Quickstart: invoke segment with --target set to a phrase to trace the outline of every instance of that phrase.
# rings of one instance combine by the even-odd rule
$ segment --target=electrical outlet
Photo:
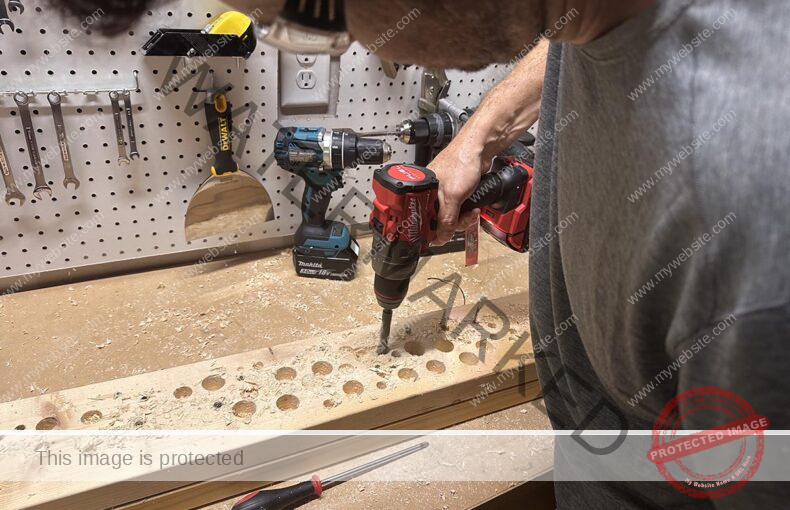
[[[316,85],[316,76],[314,72],[310,70],[300,70],[296,77],[296,81],[297,85],[300,89],[314,89]]]
[[[331,59],[329,55],[319,55],[297,54],[281,51],[279,55],[279,97],[281,110],[295,110],[317,112],[330,111],[330,92],[332,88]]]

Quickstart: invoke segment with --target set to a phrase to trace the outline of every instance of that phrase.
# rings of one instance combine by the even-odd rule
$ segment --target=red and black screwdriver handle
[[[251,493],[239,500],[233,505],[232,510],[284,510],[302,504],[306,503],[310,500],[320,497],[323,491],[322,483],[317,476],[313,476],[311,480],[280,489],[262,490]]]

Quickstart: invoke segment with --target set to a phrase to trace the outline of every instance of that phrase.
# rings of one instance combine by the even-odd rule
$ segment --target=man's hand
[[[455,231],[464,230],[477,219],[478,209],[459,216],[461,204],[472,194],[478,185],[483,173],[489,171],[493,157],[514,142],[538,119],[539,107],[548,48],[548,43],[543,41],[521,60],[512,73],[487,94],[479,107],[455,138],[434,160],[428,167],[436,173],[439,180],[439,221],[436,244],[443,244],[451,239]]]
[[[480,181],[482,173],[490,169],[490,159],[484,162],[482,145],[466,138],[459,136],[438,155],[428,167],[436,174],[439,181],[439,205],[437,238],[434,244],[442,245],[449,241],[457,230],[464,230],[476,221],[480,211],[476,209],[465,213],[459,217],[461,204],[473,193]]]

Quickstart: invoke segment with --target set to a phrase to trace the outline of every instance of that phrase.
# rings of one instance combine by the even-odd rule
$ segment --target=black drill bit
[[[382,323],[380,333],[380,338],[376,353],[381,355],[389,352],[389,338],[393,313],[392,309],[383,309],[382,314]]]

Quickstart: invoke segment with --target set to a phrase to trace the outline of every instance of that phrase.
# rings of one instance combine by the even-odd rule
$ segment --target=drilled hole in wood
[[[276,371],[275,376],[276,380],[280,381],[285,380],[291,380],[295,379],[297,374],[295,369],[288,367],[282,367]]]
[[[462,363],[469,365],[476,365],[479,361],[476,355],[472,353],[466,352],[464,352],[460,354],[459,358]]]
[[[222,408],[223,404],[223,402],[221,401],[216,401],[213,403],[213,407],[216,409],[218,409]]]
[[[353,370],[353,366],[350,364],[342,364],[339,366],[339,370],[342,372],[348,372],[352,370]]]
[[[425,348],[421,343],[415,342],[407,342],[404,346],[404,350],[408,353],[415,356],[422,356],[425,352]]]
[[[259,370],[263,369],[264,365],[264,363],[259,361],[255,363],[254,362],[253,367],[254,369]]]
[[[312,371],[315,375],[322,376],[328,375],[332,372],[333,368],[331,364],[327,362],[323,361],[318,361],[312,365]]]
[[[299,407],[299,400],[296,396],[292,395],[283,395],[276,401],[276,405],[279,409],[283,411],[294,410]]]
[[[429,371],[433,373],[440,374],[444,373],[446,369],[445,365],[441,362],[436,360],[431,360],[426,363],[426,367]]]
[[[187,386],[183,386],[178,388],[173,393],[175,398],[180,399],[186,398],[192,395],[193,392],[191,388]]]
[[[15,430],[25,430],[26,428],[26,426],[24,425],[17,425],[15,428]]]
[[[257,398],[259,393],[257,389],[255,388],[248,388],[241,391],[241,396],[246,399],[253,399]]]
[[[347,382],[343,385],[343,389],[345,393],[350,395],[354,394],[358,395],[363,393],[364,387],[360,382],[353,380]]]
[[[54,417],[48,417],[39,421],[36,426],[36,430],[50,430],[54,429],[59,425],[59,421]]]
[[[381,381],[379,383],[378,381],[376,385],[378,389],[382,389],[382,390],[387,388],[387,386],[385,382]]]
[[[236,417],[242,418],[246,418],[252,416],[256,411],[256,405],[250,401],[244,400],[238,402],[234,405],[232,409],[233,413]]]
[[[81,422],[84,424],[94,424],[100,421],[103,415],[100,411],[96,410],[91,410],[84,413],[81,418]]]
[[[449,341],[445,339],[439,339],[434,342],[434,348],[442,352],[449,353],[454,349],[454,345]]]
[[[495,348],[489,339],[485,343],[485,351],[488,352],[492,351]],[[476,342],[475,347],[479,350],[482,344],[482,340]]]
[[[332,408],[337,406],[338,405],[335,401],[331,399],[328,399],[323,402],[323,406],[326,408]]]
[[[401,356],[401,352],[398,350],[394,350],[390,352],[390,355],[395,358],[399,358]]]
[[[398,375],[402,380],[407,381],[417,381],[418,375],[416,371],[410,368],[403,368],[399,370]]]
[[[225,380],[220,376],[216,375],[212,375],[207,377],[203,380],[201,384],[203,388],[209,391],[216,391],[222,388],[225,384]]]

